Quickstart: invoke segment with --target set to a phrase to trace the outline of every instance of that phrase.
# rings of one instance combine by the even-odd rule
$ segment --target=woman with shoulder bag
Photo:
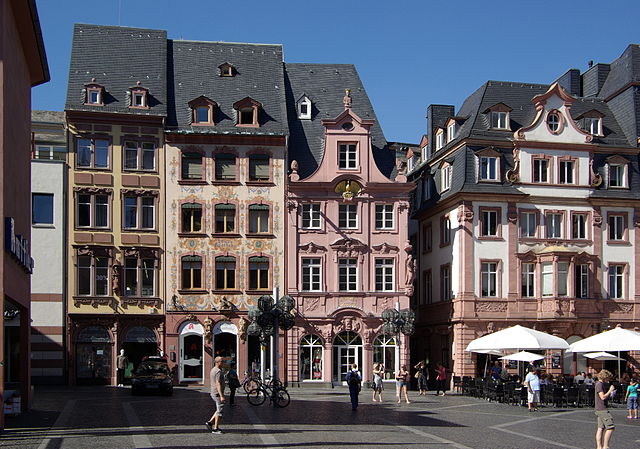
[[[382,364],[376,363],[373,367],[373,382],[372,386],[373,390],[373,401],[376,402],[378,401],[376,398],[376,394],[378,394],[379,401],[382,402],[383,379],[384,373],[384,368]]]
[[[427,380],[428,382],[428,371],[425,362],[421,361],[414,367],[416,370],[415,377],[418,381],[419,395],[426,395],[428,387]]]

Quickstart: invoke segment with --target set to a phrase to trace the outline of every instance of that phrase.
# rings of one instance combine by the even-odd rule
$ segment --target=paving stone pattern
[[[223,435],[211,435],[202,423],[211,415],[213,403],[205,389],[176,388],[173,397],[131,396],[128,388],[102,387],[79,387],[57,388],[49,387],[36,390],[33,411],[7,419],[7,429],[0,436],[0,447],[25,449],[188,448],[224,448],[229,449],[252,448],[380,448],[384,449],[409,448],[503,449],[594,448],[595,417],[592,408],[545,408],[530,414],[526,408],[501,404],[455,395],[440,397],[430,394],[424,398],[413,393],[411,404],[396,404],[394,395],[387,389],[384,403],[373,403],[368,390],[360,395],[361,406],[352,412],[346,388],[327,390],[291,389],[292,404],[284,409],[275,409],[266,403],[259,407],[249,406],[243,394],[238,394],[235,407],[227,406],[222,422]],[[612,411],[617,427],[613,437],[612,449],[638,447],[640,436],[640,420],[626,420],[626,408],[620,406]]]

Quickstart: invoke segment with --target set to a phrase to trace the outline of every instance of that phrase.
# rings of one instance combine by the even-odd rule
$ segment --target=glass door
[[[355,347],[339,347],[339,380],[344,381],[346,374],[350,371],[351,367],[354,363],[359,365],[358,355],[357,351]]]

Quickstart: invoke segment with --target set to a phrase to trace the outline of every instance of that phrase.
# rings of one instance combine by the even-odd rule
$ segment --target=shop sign
[[[15,225],[13,217],[5,217],[5,250],[11,254],[16,259],[19,264],[27,273],[32,274],[34,265],[34,261],[30,254],[30,249],[29,240],[21,236],[15,234]]]

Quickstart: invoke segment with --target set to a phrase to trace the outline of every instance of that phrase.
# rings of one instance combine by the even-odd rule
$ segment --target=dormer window
[[[85,85],[85,90],[86,94],[85,99],[85,104],[92,105],[104,105],[104,87],[96,83],[95,82],[95,78],[93,78],[91,83]]]
[[[602,135],[602,119],[597,117],[585,117],[584,122],[584,130],[588,132],[593,135]]]
[[[214,109],[217,104],[212,100],[204,96],[201,96],[188,103],[192,111],[192,125],[215,125],[214,118]]]
[[[235,67],[234,66],[226,62],[218,66],[219,70],[219,76],[222,77],[233,77],[236,73]]]
[[[440,128],[436,131],[436,150],[437,150],[441,149],[444,145],[444,130]]]
[[[430,157],[428,146],[425,145],[425,146],[421,148],[421,155],[422,161],[427,161]]]
[[[452,167],[451,165],[447,163],[446,165],[442,166],[441,171],[441,191],[445,191],[449,189],[450,189],[451,185],[452,175]]]
[[[237,119],[236,126],[251,127],[258,127],[259,123],[258,118],[259,110],[262,106],[260,103],[248,97],[236,102],[233,106],[236,111]]]
[[[302,120],[307,120],[311,119],[311,100],[307,96],[303,96],[298,102],[297,106],[298,118]]]
[[[447,127],[447,142],[451,142],[455,137],[456,133],[456,124],[453,120]]]
[[[491,111],[491,127],[498,129],[508,129],[507,123],[508,117],[508,113],[501,111]]]
[[[130,103],[129,107],[134,108],[148,108],[148,89],[142,87],[140,82],[138,80],[136,86],[130,88],[130,93],[129,91],[130,99]]]
[[[483,111],[484,114],[489,114],[489,120],[490,128],[494,129],[503,130],[510,130],[510,113],[512,108],[507,105],[503,103],[498,103]]]
[[[478,166],[478,177],[479,181],[484,181],[495,182],[500,181],[500,152],[491,147],[478,151],[476,154]]]
[[[617,155],[608,158],[605,168],[607,175],[609,188],[628,188],[629,184],[628,171],[629,160],[621,156]]]

